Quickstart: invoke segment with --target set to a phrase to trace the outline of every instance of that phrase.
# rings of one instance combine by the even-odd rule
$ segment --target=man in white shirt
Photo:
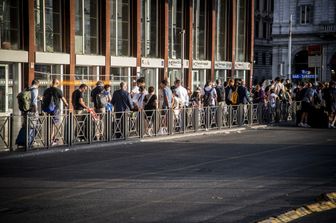
[[[184,107],[188,107],[189,105],[189,98],[188,93],[186,88],[185,88],[181,85],[181,81],[180,80],[176,80],[175,83],[175,88],[176,86],[175,92],[176,90],[176,95],[180,98]]]

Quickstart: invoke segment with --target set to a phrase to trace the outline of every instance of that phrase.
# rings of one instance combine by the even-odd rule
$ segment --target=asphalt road
[[[265,219],[312,202],[322,193],[336,191],[336,131],[325,129],[278,128],[250,130],[239,133],[222,134],[210,136],[187,137],[182,139],[170,139],[164,142],[145,142],[72,151],[30,155],[25,157],[10,158],[2,157],[0,161],[0,222],[30,222],[34,223],[43,222],[184,222],[238,222],[247,223]],[[335,212],[328,212],[328,219],[336,221]]]

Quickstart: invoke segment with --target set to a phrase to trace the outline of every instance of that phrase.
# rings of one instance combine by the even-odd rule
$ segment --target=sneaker
[[[336,126],[332,125],[330,127],[334,129],[336,128]]]
[[[51,144],[51,146],[55,146],[58,145],[57,141],[53,141]]]
[[[311,126],[306,123],[304,125],[305,128],[311,128]]]
[[[331,129],[332,127],[332,126],[329,122],[328,124],[328,128]]]
[[[300,127],[304,127],[304,125],[301,121],[298,125]]]

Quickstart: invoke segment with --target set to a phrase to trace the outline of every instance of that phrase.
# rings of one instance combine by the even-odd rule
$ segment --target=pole
[[[184,46],[185,40],[184,42],[185,36],[185,31],[184,29],[180,32],[181,36],[181,75],[183,80],[185,79],[184,74]],[[184,86],[186,86],[185,83],[184,84],[183,82]]]
[[[292,43],[292,19],[293,15],[291,13],[290,17],[289,26],[289,34],[288,51],[288,79],[291,80],[291,59]]]

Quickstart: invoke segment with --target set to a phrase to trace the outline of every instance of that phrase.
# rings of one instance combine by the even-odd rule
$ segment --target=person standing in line
[[[106,110],[105,107],[107,103],[107,99],[103,93],[104,91],[104,85],[103,81],[99,81],[101,80],[97,81],[96,86],[91,92],[90,98],[94,105],[94,111],[98,114],[104,114]]]
[[[314,101],[313,102],[314,95],[314,91],[312,88],[312,84],[309,82],[305,84],[304,95],[302,102],[302,107],[301,112],[302,110],[301,120],[298,126],[307,128],[311,127],[308,124],[308,119],[309,113],[312,110]]]
[[[162,105],[162,109],[171,109],[172,107],[172,92],[168,85],[168,84],[167,80],[162,80],[160,84],[160,87],[162,91],[163,100]]]
[[[187,89],[182,86],[181,81],[177,79],[174,84],[175,84],[175,93],[177,97],[181,99],[182,104],[185,108],[189,106],[189,97]]]
[[[78,89],[75,90],[72,95],[72,103],[74,111],[76,121],[75,128],[75,137],[77,141],[84,141],[87,137],[86,131],[86,127],[87,127],[85,123],[81,123],[85,121],[85,111],[89,110],[90,108],[86,104],[84,101],[84,93],[88,90],[88,86],[85,84],[81,84]],[[83,125],[83,128],[79,128],[79,125]]]
[[[115,91],[113,94],[111,102],[113,106],[116,113],[116,122],[119,122],[118,129],[114,129],[115,132],[117,132],[116,135],[117,138],[125,138],[125,128],[124,128],[126,112],[127,112],[133,109],[133,104],[130,95],[127,91],[127,87],[126,83],[122,82],[120,84],[120,89]]]
[[[52,127],[51,134],[52,146],[57,144],[57,139],[55,133],[55,129],[60,123],[61,119],[60,114],[61,116],[61,105],[60,101],[62,100],[65,107],[68,107],[68,104],[64,96],[63,97],[63,92],[58,88],[59,86],[59,80],[55,78],[52,81],[51,87],[48,88],[44,91],[43,98],[42,108],[47,114],[52,116]]]

